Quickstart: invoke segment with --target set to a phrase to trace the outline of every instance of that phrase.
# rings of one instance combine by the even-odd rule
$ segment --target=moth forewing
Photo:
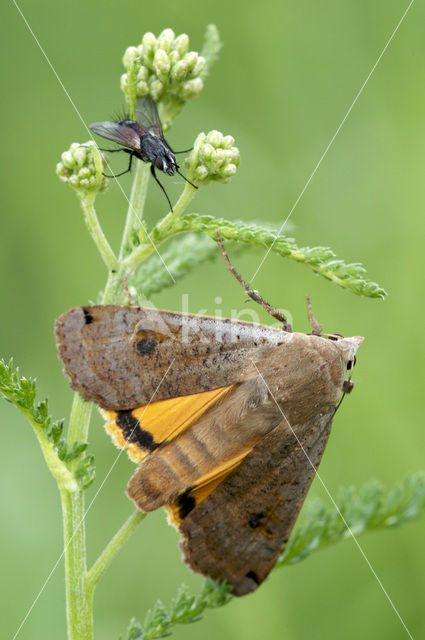
[[[271,327],[245,322],[139,307],[98,305],[71,309],[55,322],[59,354],[73,388],[105,409],[118,410],[131,409],[155,401],[202,392],[229,385],[244,379],[246,368],[251,365],[248,355],[254,356],[265,348],[270,348],[292,339],[292,335]]]
[[[100,405],[107,422],[107,429],[118,446],[128,449],[131,459],[142,462],[129,482],[128,493],[140,509],[149,511],[164,505],[169,509],[171,522],[180,528],[185,560],[192,569],[214,579],[228,580],[237,596],[254,590],[267,576],[287,540],[324,450],[335,411],[343,389],[348,365],[353,362],[362,338],[328,339],[320,336],[289,332],[251,323],[137,307],[93,306],[73,309],[56,320],[56,329],[59,353],[73,389]]]

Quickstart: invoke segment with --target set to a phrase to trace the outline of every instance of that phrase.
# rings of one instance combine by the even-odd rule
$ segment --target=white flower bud
[[[143,36],[142,40],[143,56],[152,54],[152,58],[153,57],[154,49],[155,51],[157,41],[156,38],[153,33],[149,32],[146,32]]]
[[[228,136],[224,136],[222,142],[222,147],[226,149],[231,149],[235,142],[234,138],[230,135],[226,135]]]
[[[147,95],[149,92],[149,87],[147,82],[143,81],[137,83],[136,88],[136,93],[137,97],[141,97]]]
[[[180,57],[178,52],[173,50],[167,55],[169,55],[169,59],[172,66],[176,65],[180,60]]]
[[[186,66],[187,72],[188,74],[191,73],[197,63],[198,59],[198,55],[197,52],[191,51],[184,56],[183,60]]]
[[[189,38],[187,34],[181,34],[175,39],[173,47],[175,51],[179,54],[180,57],[182,57],[187,53],[189,45]]]
[[[133,46],[129,46],[126,50],[123,57],[123,64],[125,68],[129,68],[133,63],[137,61],[139,57],[137,48]]]
[[[236,147],[225,148],[224,143],[227,146],[233,144],[234,140],[232,136],[224,136],[220,131],[212,130],[207,135],[200,133],[195,141],[193,149],[190,155],[185,162],[185,166],[188,172],[189,179],[193,179],[199,187],[201,183],[206,184],[212,181],[227,182],[231,176],[235,173],[240,160],[239,151]]]
[[[216,130],[213,130],[208,133],[207,138],[208,142],[215,147],[221,147],[223,142],[223,137],[222,133]]]
[[[233,176],[236,172],[238,167],[234,164],[230,163],[231,164],[227,164],[222,170],[221,173],[223,177],[228,179]]]
[[[222,166],[226,159],[225,151],[224,150],[219,148],[219,149],[214,150],[211,157],[211,163],[215,171],[216,170],[217,170]]]
[[[196,78],[188,81],[184,83],[182,89],[180,93],[180,97],[185,100],[187,100],[198,95],[203,87],[203,82],[200,78]]]
[[[148,32],[148,33],[144,34],[142,41],[143,52],[142,57],[143,63],[149,68],[151,68],[155,52],[157,45],[157,41],[155,37],[152,33]]]
[[[173,67],[171,73],[172,80],[176,82],[180,82],[185,78],[186,74],[186,66],[184,61],[180,59]]]
[[[73,156],[77,165],[77,166],[82,167],[87,158],[87,154],[85,148],[79,145],[78,144],[78,148],[72,150]]]
[[[158,79],[154,76],[152,76],[149,82],[149,92],[153,98],[154,100],[158,101],[160,97],[163,90],[163,83]]]
[[[85,191],[90,190],[102,191],[108,187],[108,180],[103,176],[103,164],[105,157],[100,152],[92,141],[90,141],[84,145],[74,143],[70,146],[69,150],[63,153],[61,157],[62,161],[57,164],[56,171],[59,178],[64,182],[66,182],[76,189]]]
[[[195,179],[199,182],[203,181],[204,180],[208,177],[208,170],[206,166],[204,165],[200,165],[196,168],[195,173]]]
[[[168,75],[170,68],[170,61],[166,52],[162,49],[158,49],[155,54],[153,62],[154,69],[159,79],[164,82],[168,79]]]
[[[196,77],[201,73],[205,66],[206,62],[205,58],[201,56],[198,56],[196,63],[193,68],[191,72],[191,77]]]
[[[170,51],[174,43],[175,37],[174,31],[168,28],[162,31],[158,38],[158,47],[165,50],[166,52]]]
[[[72,167],[74,163],[73,158],[70,152],[68,151],[62,153],[61,157],[63,165],[68,168],[72,168]]]
[[[147,81],[149,76],[149,71],[146,67],[142,65],[139,69],[137,75],[137,80],[140,81]]]
[[[127,73],[123,74],[122,73],[120,80],[120,87],[124,94],[125,94],[128,86],[128,78]]]
[[[208,161],[211,160],[212,155],[214,151],[214,147],[210,144],[209,143],[205,143],[201,148],[201,152],[202,158]]]

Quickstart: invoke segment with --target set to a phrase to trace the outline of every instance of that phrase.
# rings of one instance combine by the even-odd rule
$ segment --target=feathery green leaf
[[[26,416],[33,428],[39,441],[47,461],[52,472],[58,480],[70,486],[75,483],[80,489],[87,487],[94,480],[95,474],[93,458],[85,453],[87,447],[87,443],[75,443],[69,448],[63,436],[63,420],[53,421],[48,411],[48,400],[36,402],[36,380],[19,376],[19,370],[13,368],[13,359],[7,364],[0,359],[0,396],[12,403]]]
[[[342,287],[351,291],[356,294],[372,298],[383,298],[387,295],[384,289],[377,284],[365,278],[366,269],[359,263],[349,263],[336,259],[335,253],[328,247],[307,247],[299,248],[296,244],[295,240],[258,225],[232,221],[194,214],[185,214],[175,221],[172,231],[176,233],[188,231],[197,232],[204,232],[216,240],[216,231],[220,230],[222,238],[264,247],[280,255],[308,265],[317,273]],[[163,238],[157,238],[154,229],[152,236],[155,242]]]

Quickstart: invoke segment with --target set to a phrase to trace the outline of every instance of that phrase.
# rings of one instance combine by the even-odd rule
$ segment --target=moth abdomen
[[[181,496],[189,493],[200,477],[208,474],[216,465],[216,460],[205,444],[200,441],[196,434],[187,433],[182,444],[177,441],[173,441],[159,449],[145,460],[130,480],[128,494],[143,511],[151,511],[176,500]]]

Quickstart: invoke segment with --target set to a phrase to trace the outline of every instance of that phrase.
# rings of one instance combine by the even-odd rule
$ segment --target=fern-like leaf
[[[308,265],[315,272],[344,288],[349,290],[356,294],[372,298],[383,298],[387,295],[384,289],[376,283],[365,278],[366,269],[359,263],[347,263],[336,258],[335,253],[328,247],[298,247],[294,239],[277,233],[271,230],[255,224],[249,224],[242,222],[233,222],[208,216],[202,216],[195,214],[187,214],[180,217],[173,225],[173,233],[189,231],[196,232],[204,232],[216,240],[216,231],[220,230],[222,238],[252,245],[262,246],[280,255]],[[154,229],[152,236],[155,241],[160,241],[164,239]]]
[[[92,456],[86,454],[87,443],[75,443],[69,448],[63,436],[63,420],[53,421],[49,414],[47,399],[36,403],[36,381],[19,375],[19,369],[14,369],[12,360],[7,364],[0,359],[0,396],[6,399],[19,409],[26,417],[32,426],[39,441],[49,467],[59,482],[64,483],[71,487],[75,485],[81,489],[86,487],[94,480],[95,472]]]

